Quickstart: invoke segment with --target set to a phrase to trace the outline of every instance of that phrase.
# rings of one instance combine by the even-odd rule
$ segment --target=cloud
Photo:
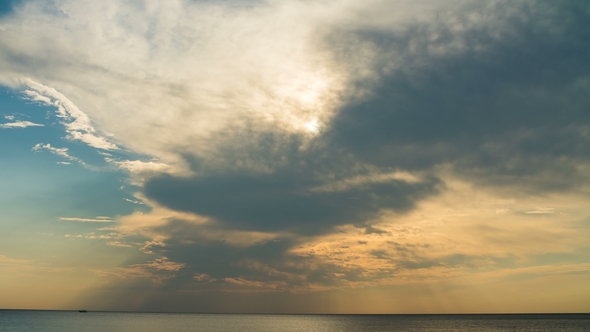
[[[56,155],[60,156],[67,159],[73,160],[77,160],[77,158],[71,156],[67,153],[68,149],[69,148],[56,148],[51,146],[50,144],[46,144],[38,143],[31,149],[34,151],[39,151],[43,149],[45,149]]]
[[[68,238],[84,238],[84,236],[80,234],[75,235],[71,234],[65,234],[65,237]]]
[[[13,128],[19,128],[36,127],[40,127],[44,126],[43,124],[39,124],[28,121],[17,121],[15,122],[0,124],[0,128],[10,129]]]
[[[24,260],[11,258],[4,255],[0,255],[0,264],[4,263],[5,264],[28,264],[32,262],[29,260]]]
[[[152,161],[130,160],[120,160],[110,157],[104,157],[105,161],[129,173],[131,177],[129,181],[132,185],[142,186],[146,178],[163,173],[170,172],[175,172],[175,169],[169,165],[162,163]],[[134,201],[127,199],[126,200],[135,204],[144,204],[139,201]]]
[[[407,172],[398,172],[380,173],[359,176],[343,180],[316,188],[312,188],[311,191],[325,192],[336,191],[345,191],[353,187],[359,187],[377,183],[385,183],[395,181],[401,181],[411,183],[416,183],[421,182],[419,178]]]
[[[68,134],[67,138],[81,141],[92,147],[105,150],[111,150],[118,149],[116,145],[107,141],[104,136],[97,135],[94,127],[92,126],[90,118],[84,113],[66,97],[52,88],[43,85],[29,79],[26,79],[21,82],[25,87],[24,93],[30,100],[48,105],[57,107],[57,116],[62,119],[62,123],[66,128]]]
[[[551,214],[555,213],[555,208],[546,208],[540,207],[533,210],[526,211],[525,213],[528,214]]]
[[[413,208],[414,200],[436,193],[438,181],[433,179],[418,183],[395,180],[384,183],[371,183],[363,188],[355,187],[333,192],[313,191],[321,182],[313,178],[307,178],[304,171],[291,170],[271,174],[252,175],[228,174],[203,178],[188,178],[165,176],[150,179],[145,186],[146,196],[172,209],[186,211],[212,218],[227,225],[230,229],[269,231],[286,230],[300,232],[325,232],[336,224],[353,223],[363,223],[372,218],[384,208],[403,212]]]
[[[72,139],[81,140],[96,148],[115,149],[115,145],[94,131],[95,124],[132,151],[154,157],[178,169],[183,169],[183,153],[215,156],[215,142],[210,140],[211,135],[225,132],[227,128],[253,122],[272,131],[288,131],[311,137],[331,118],[345,79],[332,65],[330,53],[316,50],[318,28],[339,19],[337,12],[346,13],[348,7],[356,7],[346,1],[334,5],[311,2],[290,2],[256,3],[246,6],[235,6],[229,2],[218,3],[175,0],[164,2],[154,2],[144,7],[116,1],[103,6],[89,1],[52,3],[52,12],[33,2],[26,2],[12,15],[2,20],[6,29],[0,36],[0,43],[6,51],[0,62],[3,74],[0,80],[11,86],[24,85],[25,91],[33,100],[57,106]],[[19,27],[24,23],[35,31],[25,34]]]
[[[118,241],[111,241],[106,243],[110,246],[123,247],[132,247],[131,245]]]
[[[134,200],[126,198],[124,198],[125,201],[135,204],[144,205],[146,204],[138,200]]]
[[[114,277],[120,279],[142,280],[147,280],[156,285],[161,285],[166,281],[172,278],[174,278],[177,272],[185,267],[185,264],[173,262],[163,255],[147,263],[139,264],[133,264],[128,267],[122,267],[110,270],[104,270],[94,269],[90,271],[102,277]]]
[[[199,282],[213,282],[217,280],[212,278],[209,275],[200,273],[201,274],[195,274],[193,277],[193,279]]]
[[[166,257],[160,257],[149,263],[143,264],[137,264],[133,266],[147,269],[151,269],[161,271],[168,271],[175,272],[185,267],[185,264],[173,262]]]
[[[146,162],[138,160],[129,160],[117,161],[109,158],[105,158],[106,161],[111,162],[115,164],[119,167],[128,171],[133,174],[146,173],[162,173],[166,172],[170,170],[170,166],[161,163],[153,162]]]
[[[98,218],[100,217],[94,218],[85,218],[67,217],[60,217],[59,220],[66,221],[84,222],[103,223],[110,223],[115,221],[109,218]]]
[[[0,82],[21,90],[33,101],[55,106],[70,138],[114,153],[103,153],[106,161],[128,172],[139,193],[131,203],[145,202],[146,208],[118,218],[114,230],[132,238],[143,258],[102,274],[157,281],[170,289],[192,292],[311,292],[391,285],[433,284],[441,280],[462,280],[484,272],[516,269],[523,264],[559,269],[548,253],[583,260],[587,233],[582,216],[586,216],[590,158],[588,31],[588,3],[581,1],[408,1],[252,2],[241,4],[174,0],[139,4],[128,2],[59,1],[48,7],[27,1],[0,22]],[[65,150],[38,143],[34,150],[45,149],[70,161],[81,162]],[[60,218],[80,222],[112,222],[99,218]],[[165,303],[155,294],[151,303]],[[123,159],[118,152],[135,156]],[[126,245],[115,240],[108,245]]]
[[[101,276],[110,276],[122,279],[147,279],[156,284],[160,284],[174,277],[176,272],[184,268],[185,264],[170,261],[167,257],[161,256],[147,263],[139,264],[134,264],[128,267],[122,268],[118,268],[111,270],[92,270],[90,271]]]
[[[51,152],[53,154],[74,162],[78,163],[86,167],[93,168],[80,159],[76,157],[72,156],[68,153],[69,149],[67,148],[58,148],[54,147],[49,144],[37,143],[32,149],[32,151],[37,152],[44,150]],[[58,162],[58,164],[68,165],[72,163],[69,162]]]
[[[430,25],[420,22],[400,30],[377,27],[347,27],[334,31],[329,40],[344,68],[356,64],[361,50],[376,58],[365,59],[369,77],[355,76],[359,90],[368,89],[362,100],[343,104],[327,127],[309,144],[286,135],[257,133],[254,126],[243,134],[237,129],[214,137],[226,162],[216,172],[205,158],[187,158],[195,176],[160,175],[145,182],[145,195],[169,208],[204,215],[222,223],[222,229],[268,232],[283,230],[298,235],[250,245],[238,253],[218,244],[179,244],[180,239],[196,238],[202,228],[179,227],[179,220],[159,229],[163,232],[178,228],[168,236],[167,254],[179,261],[198,262],[204,267],[193,272],[252,290],[263,282],[289,284],[285,289],[306,291],[418,283],[472,276],[479,269],[513,269],[521,263],[551,265],[548,261],[534,262],[536,251],[564,252],[577,251],[578,261],[582,256],[583,236],[576,236],[555,218],[534,226],[511,211],[530,211],[530,204],[538,199],[543,207],[557,199],[567,206],[565,192],[576,198],[573,206],[582,206],[587,175],[586,127],[590,121],[580,106],[587,104],[585,73],[567,69],[569,61],[586,70],[582,55],[585,35],[576,28],[586,22],[579,16],[553,35],[543,25],[547,18],[556,25],[571,8],[561,7],[556,12],[541,1],[537,17],[526,17],[528,29],[510,21],[523,22],[502,8],[459,12],[454,26],[443,19]],[[247,258],[303,277],[303,281],[285,278],[280,280],[239,263]],[[212,258],[190,253],[207,248],[216,254],[217,260],[232,262],[230,267],[213,266]],[[190,288],[184,279],[173,280],[174,286]],[[480,22],[469,21],[469,15],[485,15]],[[564,224],[573,225],[576,221],[559,215]],[[576,249],[567,248],[571,240],[577,242]],[[517,13],[523,2],[510,7]],[[477,201],[486,195],[493,196],[484,202]],[[539,32],[529,37],[528,28]],[[559,89],[566,97],[550,92]]]
[[[374,165],[418,170],[431,168],[436,165],[449,164],[458,172],[481,184],[519,187],[534,190],[566,190],[586,182],[587,174],[579,168],[588,163],[587,138],[583,135],[590,120],[581,105],[587,104],[587,74],[590,69],[582,55],[587,47],[581,41],[587,39],[585,17],[571,13],[581,3],[573,1],[558,7],[543,1],[536,1],[534,12],[526,12],[529,2],[500,3],[455,13],[453,18],[442,15],[429,24],[417,23],[402,31],[391,31],[367,27],[362,29],[346,28],[334,32],[331,41],[346,56],[340,59],[346,65],[355,61],[353,49],[362,49],[371,55],[372,73],[378,78],[370,82],[371,93],[363,102],[347,104],[336,116],[329,134],[337,146]],[[357,85],[366,86],[368,80],[360,76]],[[572,14],[572,20],[563,25],[562,18]],[[557,30],[547,30],[549,26],[560,26]]]

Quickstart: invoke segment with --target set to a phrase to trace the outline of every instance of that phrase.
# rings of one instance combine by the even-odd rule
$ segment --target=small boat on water
[[[89,311],[85,310],[78,310],[78,312],[82,313],[86,313]]]

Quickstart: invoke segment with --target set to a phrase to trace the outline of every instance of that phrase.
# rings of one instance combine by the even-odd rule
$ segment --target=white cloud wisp
[[[66,97],[54,89],[35,82],[29,79],[25,79],[22,84],[27,87],[24,92],[29,99],[46,105],[55,106],[57,109],[57,116],[62,119],[62,123],[65,127],[68,134],[67,139],[82,141],[92,147],[104,150],[111,150],[118,149],[116,145],[107,141],[104,136],[97,135],[95,128],[92,126],[90,118],[84,113]]]
[[[16,121],[14,122],[0,124],[0,128],[8,129],[17,128],[37,127],[41,127],[45,126],[43,124],[39,124],[28,121]]]

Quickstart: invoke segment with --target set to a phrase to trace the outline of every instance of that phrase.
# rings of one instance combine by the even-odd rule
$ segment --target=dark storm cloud
[[[474,25],[471,30],[456,32],[443,21],[411,26],[404,33],[369,29],[334,32],[326,38],[345,66],[354,60],[356,46],[377,50],[373,70],[382,76],[377,83],[372,83],[370,97],[362,102],[343,107],[331,125],[311,148],[301,149],[301,142],[271,134],[226,133],[236,145],[222,152],[228,164],[247,163],[268,166],[269,172],[232,172],[188,178],[165,175],[148,180],[144,189],[147,196],[170,208],[212,217],[233,229],[270,231],[285,230],[307,233],[323,232],[338,224],[359,224],[373,217],[382,209],[391,209],[401,212],[411,209],[418,200],[437,192],[437,179],[433,176],[418,184],[399,181],[368,184],[335,192],[320,192],[311,190],[336,179],[366,173],[352,171],[358,163],[383,169],[430,170],[437,165],[449,163],[460,173],[482,183],[511,184],[554,190],[569,188],[580,184],[578,162],[589,160],[590,93],[590,32],[589,5],[581,1],[548,2],[503,3],[494,8],[477,9],[461,14],[466,17],[475,13],[489,18],[497,24]],[[433,47],[454,51],[434,53]],[[368,83],[357,81],[359,89]],[[202,166],[193,161],[196,171]],[[464,46],[453,50],[456,43]]]
[[[578,185],[580,176],[576,168],[577,161],[587,161],[590,154],[588,135],[590,95],[590,61],[590,5],[583,1],[531,1],[498,5],[493,12],[479,12],[482,18],[491,16],[499,24],[485,25],[457,33],[443,21],[413,26],[403,33],[392,33],[372,30],[342,31],[334,34],[330,40],[344,54],[355,54],[350,48],[363,47],[376,50],[375,71],[381,74],[380,82],[372,87],[371,97],[363,102],[345,107],[338,115],[329,134],[335,145],[342,147],[364,161],[375,165],[411,169],[427,169],[440,163],[452,163],[458,171],[473,174],[477,181],[505,182],[520,181],[531,186],[553,189]],[[455,44],[463,45],[460,52],[452,51]],[[435,48],[451,50],[437,55]],[[365,82],[361,81],[356,84],[362,88]],[[465,18],[474,12],[465,12]]]
[[[314,176],[313,169],[302,167],[302,169],[284,168],[269,174],[226,174],[215,176],[184,178],[167,175],[152,179],[145,184],[145,192],[147,196],[172,209],[191,212],[211,217],[232,229],[266,231],[292,231],[304,233],[319,233],[327,231],[334,225],[351,223],[356,224],[364,223],[383,209],[390,209],[401,212],[411,209],[416,201],[437,191],[438,179],[429,178],[422,182],[408,183],[400,180],[383,183],[374,183],[333,192],[313,190],[325,184]]]

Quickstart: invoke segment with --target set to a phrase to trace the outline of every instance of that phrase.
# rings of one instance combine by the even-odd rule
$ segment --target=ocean
[[[467,331],[476,332],[519,331],[542,332],[548,331],[585,332],[590,331],[590,314],[526,314],[488,315],[261,315],[239,314],[208,314],[97,312],[80,313],[76,311],[46,311],[0,310],[0,331],[5,332],[71,332],[111,331],[115,332],[200,331],[222,332],[226,331],[263,332],[292,332],[315,331],[319,332],[378,331]]]

